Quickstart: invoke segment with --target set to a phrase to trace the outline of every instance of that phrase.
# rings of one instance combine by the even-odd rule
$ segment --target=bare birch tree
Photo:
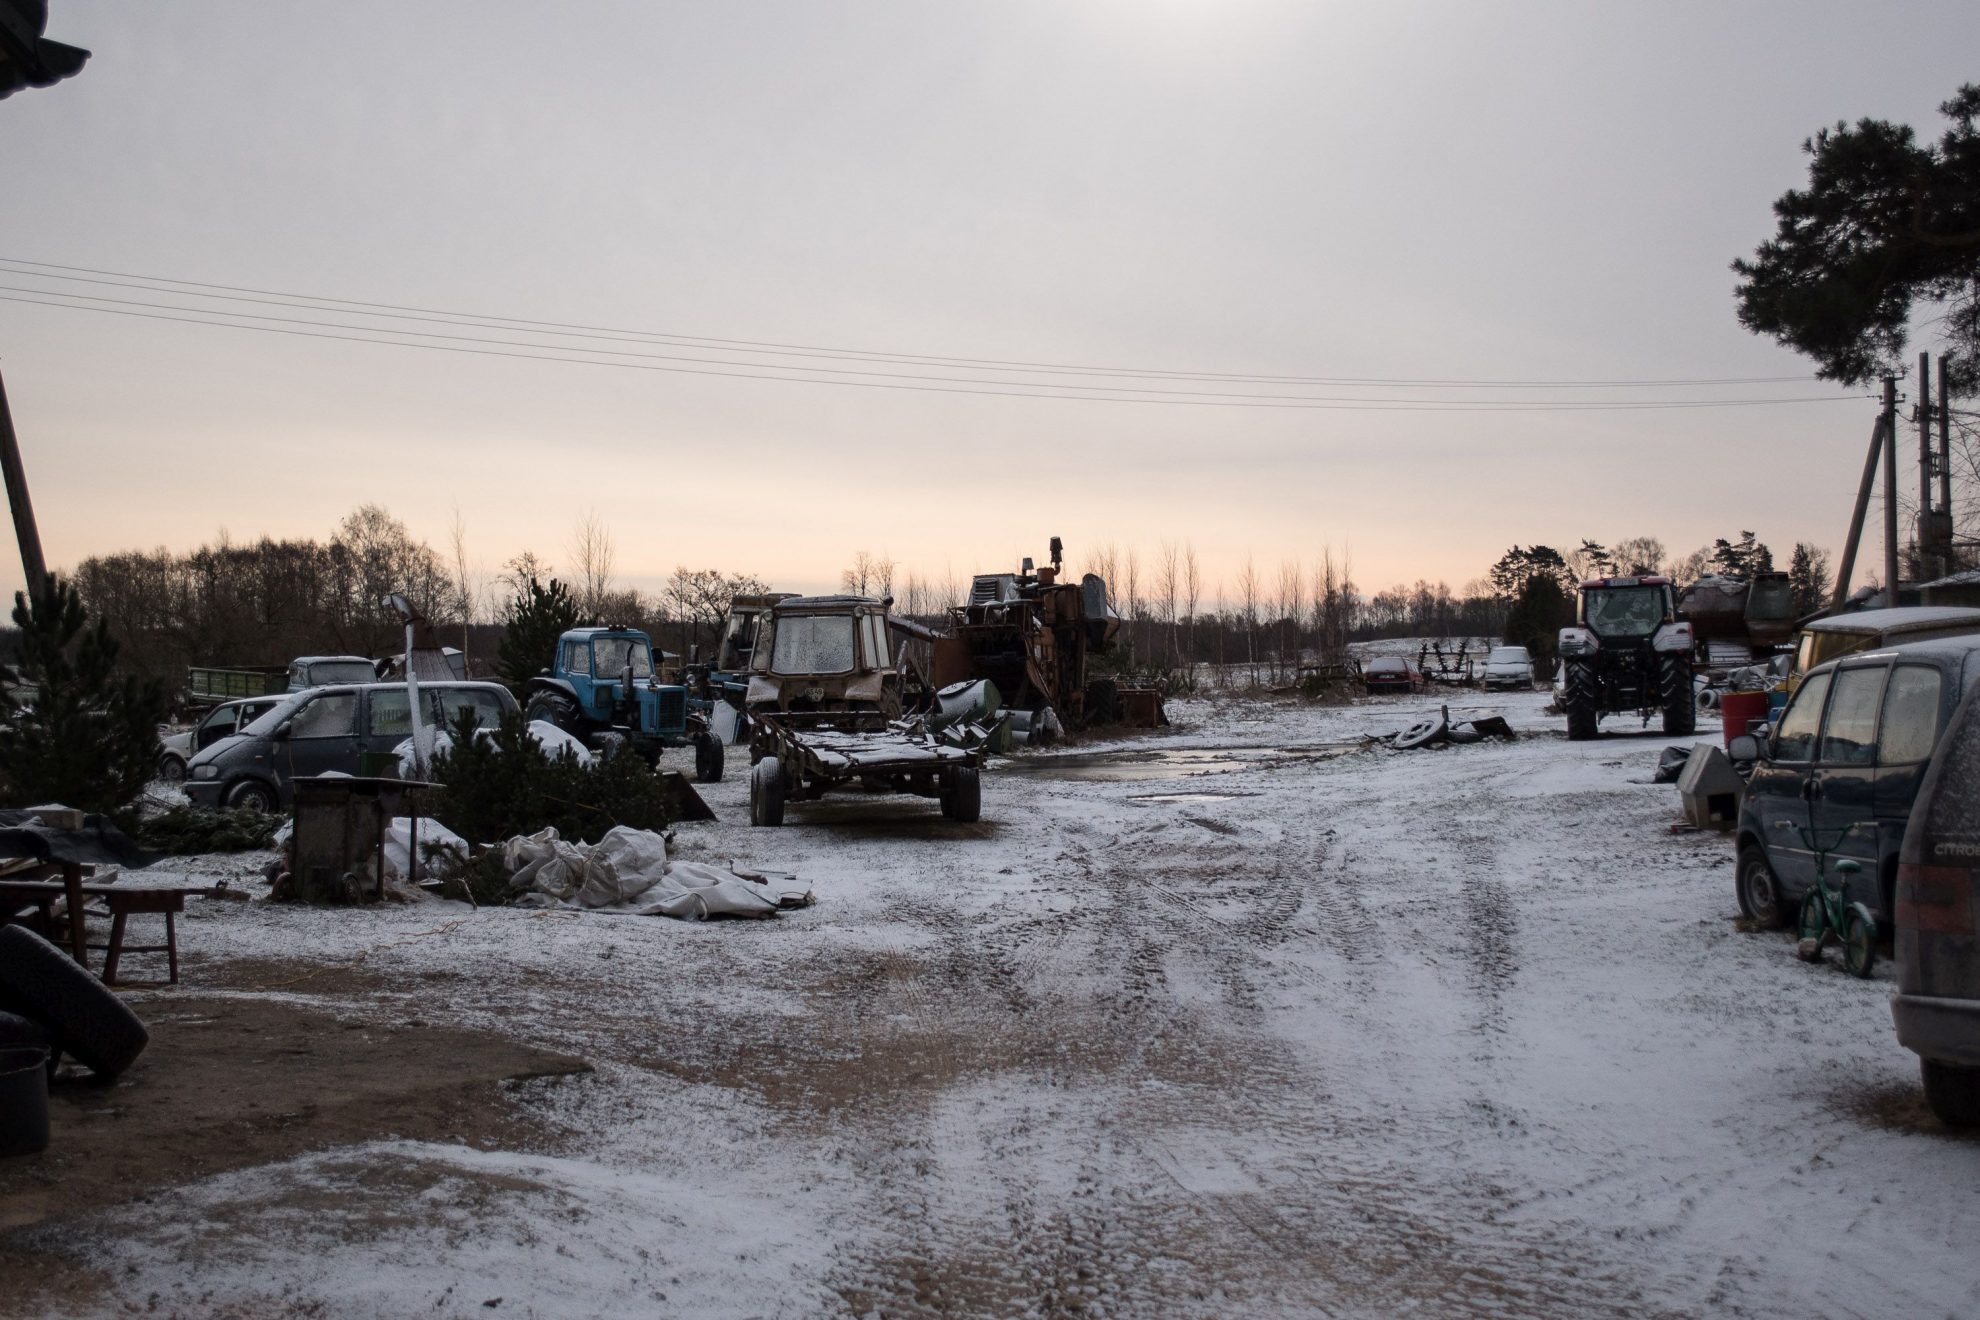
[[[1177,667],[1180,659],[1177,646],[1177,608],[1180,583],[1180,552],[1175,542],[1165,539],[1160,546],[1156,575],[1156,588],[1159,604],[1159,618],[1166,631],[1170,666]]]
[[[1182,564],[1182,586],[1185,619],[1184,644],[1193,671],[1195,656],[1193,645],[1195,620],[1200,603],[1202,586],[1199,559],[1192,541],[1185,541]]]
[[[1245,632],[1246,659],[1250,674],[1251,686],[1259,684],[1255,643],[1261,590],[1254,557],[1248,550],[1239,573],[1237,587],[1243,609],[1242,620]]]
[[[576,522],[570,548],[576,574],[575,595],[585,616],[596,619],[612,589],[616,552],[614,540],[608,527],[594,509]]]

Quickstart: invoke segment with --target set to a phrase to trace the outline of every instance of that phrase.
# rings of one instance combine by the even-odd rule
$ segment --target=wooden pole
[[[1933,416],[1929,353],[1919,354],[1919,395],[1917,410],[1919,436],[1920,498],[1917,522],[1917,580],[1922,583],[1948,572],[1936,532],[1933,514]]]
[[[1953,550],[1951,475],[1950,456],[1950,399],[1947,383],[1947,369],[1945,357],[1942,353],[1937,364],[1938,378],[1938,469],[1939,509],[1943,517],[1943,534],[1940,538],[1940,544],[1947,560],[1945,571],[1950,574],[1957,567]]]
[[[1884,570],[1886,607],[1895,607],[1898,603],[1899,563],[1898,472],[1895,434],[1896,378],[1885,378],[1886,440],[1884,447]]]
[[[39,602],[48,590],[48,578],[22,460],[5,393],[4,380],[0,380],[0,475],[4,480],[22,560],[27,593],[32,602]]]
[[[1848,599],[1856,560],[1867,515],[1868,504],[1874,488],[1881,448],[1891,427],[1894,410],[1894,384],[1887,379],[1884,408],[1873,427],[1872,437],[1851,519],[1850,529],[1845,541],[1832,601],[1832,610],[1839,613]]]

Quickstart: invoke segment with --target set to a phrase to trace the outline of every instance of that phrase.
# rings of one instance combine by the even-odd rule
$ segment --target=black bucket
[[[0,1049],[0,1157],[35,1153],[46,1149],[49,1143],[48,1092],[48,1049],[38,1046],[12,1046]]]

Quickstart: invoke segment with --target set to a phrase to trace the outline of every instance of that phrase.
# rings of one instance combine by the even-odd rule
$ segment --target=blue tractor
[[[659,682],[650,637],[641,630],[606,626],[574,629],[560,636],[553,666],[531,680],[524,713],[531,720],[547,720],[596,750],[607,751],[628,745],[656,766],[664,748],[692,746],[696,749],[696,778],[707,783],[721,780],[725,755],[722,743],[710,735],[705,714],[690,711],[685,687]]]

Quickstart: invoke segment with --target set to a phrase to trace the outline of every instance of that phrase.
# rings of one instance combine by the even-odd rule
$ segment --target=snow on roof
[[[1830,616],[1804,625],[1805,630],[1817,632],[1890,632],[1971,623],[1980,626],[1980,608],[1949,606],[1913,606],[1859,611]]]
[[[1947,575],[1930,581],[1918,584],[1920,590],[1942,587],[1980,585],[1980,569],[1972,569]]]

